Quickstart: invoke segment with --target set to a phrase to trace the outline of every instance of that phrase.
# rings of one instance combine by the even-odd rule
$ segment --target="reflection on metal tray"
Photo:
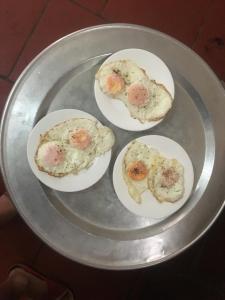
[[[223,136],[225,103],[224,98],[224,91],[219,81],[206,64],[192,51],[174,39],[158,32],[141,26],[121,24],[115,24],[88,28],[74,33],[56,42],[45,50],[27,67],[18,80],[11,93],[3,116],[1,132],[2,162],[2,171],[11,196],[19,212],[27,223],[46,243],[65,256],[79,262],[101,268],[116,269],[139,268],[152,265],[168,259],[185,249],[201,236],[217,217],[223,206],[225,189],[223,190],[225,142]],[[195,174],[195,183],[193,193],[188,202],[175,214],[164,220],[156,220],[135,216],[125,209],[117,198],[112,185],[112,170],[115,159],[120,150],[131,140],[143,134],[139,132],[130,132],[117,128],[107,121],[98,109],[94,97],[93,88],[95,72],[106,57],[117,50],[135,47],[145,49],[157,55],[166,62],[172,73],[175,83],[175,100],[173,108],[159,125],[144,132],[148,134],[161,134],[178,142],[188,153],[193,163]],[[92,187],[84,191],[73,193],[63,193],[52,190],[41,184],[30,171],[26,156],[26,145],[29,132],[38,120],[49,112],[64,108],[74,108],[83,110],[95,116],[104,124],[112,128],[116,136],[116,143],[110,166],[104,177]]]

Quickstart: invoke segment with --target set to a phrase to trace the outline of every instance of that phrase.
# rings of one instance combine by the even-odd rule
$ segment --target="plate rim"
[[[152,60],[158,60],[159,62],[167,72],[168,74],[167,78],[171,81],[171,85],[172,95],[170,89],[169,92],[172,98],[172,102],[171,107],[168,112],[164,115],[164,117],[159,119],[159,120],[142,123],[137,120],[137,124],[138,128],[134,128],[136,125],[131,126],[127,125],[128,126],[123,126],[122,124],[118,124],[118,122],[114,122],[113,117],[111,118],[108,113],[105,113],[105,109],[102,109],[101,102],[105,100],[102,100],[102,97],[108,97],[101,90],[99,87],[99,82],[95,77],[94,84],[94,94],[96,103],[100,111],[108,121],[118,128],[129,131],[134,132],[138,132],[145,131],[154,127],[163,122],[167,114],[172,108],[175,100],[175,86],[173,77],[171,72],[169,68],[165,62],[156,54],[144,49],[138,48],[126,48],[117,51],[113,53],[105,59],[101,65],[100,65],[99,69],[104,65],[108,63],[114,56],[120,54],[124,55],[124,53],[129,56],[130,55],[125,53],[131,51],[141,52],[139,56],[143,55],[152,56]],[[130,122],[136,122],[136,118],[135,120],[130,114],[126,117],[129,118]],[[160,81],[161,82],[157,82],[164,85],[168,91],[168,86],[166,86],[164,82]],[[145,71],[151,68],[150,64],[149,67],[145,67]],[[108,96],[109,101],[113,101],[114,99]],[[126,112],[130,113],[126,107]],[[155,78],[150,79],[155,81]],[[117,99],[114,100],[119,101]],[[123,106],[124,109],[124,103]]]
[[[134,214],[145,217],[147,217],[161,221],[164,220],[169,217],[182,208],[182,207],[189,199],[193,190],[195,176],[194,175],[194,170],[192,162],[188,154],[184,148],[177,142],[172,139],[162,135],[156,134],[150,134],[146,135],[143,135],[136,138],[127,143],[120,151],[118,154],[114,163],[112,178],[113,176],[113,183],[114,189],[119,201],[125,206],[125,208]],[[167,140],[167,142],[171,144],[170,145],[174,144],[173,145],[178,148],[185,154],[186,158],[186,162],[189,166],[189,168],[191,175],[191,180],[188,185],[188,189],[190,189],[190,190],[187,195],[182,197],[179,201],[181,200],[184,201],[182,205],[170,213],[165,216],[159,217],[152,217],[149,215],[144,215],[136,213],[128,208],[127,207],[123,202],[127,202],[132,201],[131,196],[129,200],[121,200],[121,196],[120,198],[116,190],[119,190],[118,185],[118,181],[117,183],[116,176],[122,177],[119,180],[123,180],[122,176],[122,172],[120,175],[119,167],[121,169],[122,165],[121,164],[123,160],[122,155],[122,153],[124,158],[125,152],[128,149],[129,145],[135,141],[139,141],[144,144],[148,146],[152,145],[151,146],[155,149],[155,148],[154,144],[152,144],[146,141],[147,142],[145,142],[141,140],[153,139],[155,138],[159,140]],[[166,156],[165,152],[167,152],[157,148],[157,149],[161,155],[161,153]],[[157,203],[157,200],[152,194],[152,196]],[[177,159],[176,155],[173,155],[173,158]],[[128,198],[129,197],[129,193],[127,193]],[[179,159],[178,161],[181,163]],[[186,198],[185,200],[182,198]],[[124,188],[126,188],[125,185]]]
[[[78,114],[82,114],[80,118],[85,118],[89,118],[96,121],[103,126],[99,120],[94,116],[84,111],[77,109],[59,109],[48,113],[39,120],[34,126],[29,134],[27,142],[27,157],[29,166],[34,174],[38,180],[50,188],[57,191],[66,192],[70,193],[71,192],[78,192],[89,188],[97,183],[105,174],[109,166],[111,159],[112,153],[111,149],[102,155],[95,158],[93,163],[97,158],[101,160],[105,158],[106,162],[105,166],[102,165],[102,171],[99,177],[95,177],[92,183],[79,189],[68,188],[64,188],[61,184],[57,187],[56,183],[46,183],[45,177],[48,178],[47,176],[43,176],[42,172],[38,169],[33,161],[33,157],[32,156],[33,152],[30,147],[32,147],[31,143],[31,139],[34,138],[33,135],[37,136],[41,134],[39,128],[47,119],[52,118],[53,115],[62,115],[67,113],[72,115],[73,113]],[[54,126],[68,120],[75,118],[79,118],[80,117],[72,117],[66,118],[64,116],[62,121],[56,122]],[[84,170],[89,171],[93,166],[93,165],[89,168]],[[50,128],[44,130],[49,130],[53,127],[46,126]],[[79,177],[79,174],[75,175],[76,174],[70,174]],[[51,176],[45,173],[45,174],[51,177]],[[61,117],[57,116],[59,118]]]

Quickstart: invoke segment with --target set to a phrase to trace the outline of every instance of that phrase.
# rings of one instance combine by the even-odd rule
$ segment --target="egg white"
[[[152,170],[149,174],[149,187],[156,199],[161,202],[175,202],[177,201],[183,196],[184,192],[184,169],[181,163],[179,162],[175,159],[168,159],[162,156],[157,159],[153,165]],[[162,172],[169,168],[173,168],[178,175],[178,181],[174,183],[171,187],[166,187],[162,186]]]
[[[149,78],[145,78],[140,81],[139,82],[143,84],[146,88],[148,90],[149,96],[148,102],[147,102],[145,106],[140,107],[130,104],[130,103],[127,98],[127,94],[126,92],[121,96],[120,100],[122,100],[127,107],[132,117],[139,120],[142,123],[153,121],[156,121],[163,118],[166,114],[171,108],[172,106],[173,100],[169,93],[164,86],[148,79]]]
[[[83,169],[89,168],[92,164],[95,158],[103,154],[111,149],[115,141],[114,135],[111,129],[107,127],[103,126],[97,121],[92,120],[84,118],[75,118],[63,122],[56,125],[49,130],[41,136],[39,144],[36,153],[35,157],[35,161],[39,169],[53,176],[57,177],[61,177],[71,173],[77,174],[79,172]],[[43,160],[44,154],[49,143],[55,144],[59,146],[63,149],[64,155],[64,161],[60,164],[56,166],[47,166]],[[86,148],[82,150],[70,145],[69,139],[71,132],[79,130],[80,129],[86,129],[91,137],[91,144]]]
[[[68,146],[59,141],[50,141],[42,143],[39,147],[37,151],[35,160],[39,170],[46,172],[51,175],[60,177],[64,175],[74,171],[75,166],[77,166],[81,163],[82,159],[81,155],[80,155],[79,151],[73,150],[75,151],[70,151],[70,147],[66,147]],[[56,166],[50,166],[46,164],[44,159],[46,151],[47,150],[49,146],[54,146],[54,145],[58,146],[63,152],[65,156],[65,157],[62,163]]]
[[[142,123],[153,121],[161,120],[172,107],[173,99],[170,94],[165,87],[161,84],[157,83],[149,78],[145,71],[138,66],[133,62],[129,60],[119,60],[101,66],[101,67],[95,76],[99,83],[99,86],[103,93],[111,97],[122,101],[126,106],[131,116],[132,117],[138,120]],[[148,91],[149,95],[149,100],[145,106],[139,107],[131,104],[128,100],[127,94],[128,95],[127,91],[130,85],[136,83],[140,83],[144,85]],[[106,86],[106,81],[108,76],[114,73],[114,72],[120,75],[124,79],[125,85],[124,89],[119,93],[115,95],[109,95]]]
[[[107,94],[108,92],[106,89],[106,81],[108,76],[113,74],[114,73],[120,75],[123,79],[125,83],[125,86],[128,86],[135,82],[139,81],[146,77],[145,71],[143,70],[139,67],[133,62],[129,60],[118,60],[120,61],[115,61],[101,66],[99,70],[96,75],[96,78],[99,82],[100,89],[101,89],[103,93]],[[121,100],[121,97],[124,97],[126,90],[125,88],[122,92],[118,94],[117,93],[116,98]],[[112,95],[108,96],[114,97],[116,97]]]
[[[158,154],[158,151],[152,148],[150,148],[146,145],[142,143],[135,140],[128,148],[124,157],[122,167],[122,171],[124,180],[127,185],[129,194],[137,203],[141,203],[142,199],[141,197],[142,193],[146,191],[148,188],[148,176],[147,176],[142,180],[134,180],[130,178],[127,174],[127,168],[130,163],[137,161],[142,161],[145,165],[147,167],[148,171],[150,170],[154,161]]]

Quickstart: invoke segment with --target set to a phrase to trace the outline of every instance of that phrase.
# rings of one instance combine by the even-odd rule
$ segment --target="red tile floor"
[[[0,0],[0,7],[0,113],[2,110],[6,99],[13,84],[23,69],[35,55],[52,42],[61,37],[76,30],[87,26],[110,22],[126,22],[140,24],[154,28],[167,33],[191,47],[206,60],[221,80],[225,80],[225,0],[192,0],[188,1],[170,0],[166,1],[162,0],[155,1],[149,0],[62,0]],[[97,270],[79,265],[62,257],[50,249],[36,237],[18,216],[5,227],[0,229],[0,282],[4,279],[10,266],[16,263],[23,263],[31,265],[41,272],[55,279],[66,282],[76,293],[78,299],[146,299],[142,292],[148,289],[151,296],[151,285],[156,277],[165,278],[185,273],[196,278],[205,278],[211,282],[215,281],[219,285],[225,280],[225,214],[223,213],[216,223],[198,243],[175,259],[160,266],[145,270],[125,272],[114,272]],[[5,187],[0,179],[0,192],[3,193]]]

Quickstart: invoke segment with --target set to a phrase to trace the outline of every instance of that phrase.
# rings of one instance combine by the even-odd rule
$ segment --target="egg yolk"
[[[161,185],[162,187],[171,188],[179,179],[179,175],[174,168],[169,168],[164,170],[163,170],[162,174]]]
[[[143,84],[139,83],[135,83],[130,85],[127,91],[128,95],[128,100],[130,103],[131,104],[140,107],[145,105],[149,100],[149,93],[147,89]]]
[[[51,166],[57,166],[61,164],[64,160],[64,153],[62,149],[57,145],[52,145],[47,148],[44,158],[44,162],[45,160],[46,165]]]
[[[123,78],[119,75],[115,73],[113,73],[107,77],[106,84],[106,88],[108,93],[112,95],[115,95],[122,91],[125,85]]]
[[[146,165],[141,161],[134,161],[136,162],[132,162],[129,166],[128,164],[127,173],[127,175],[132,179],[138,181],[142,180],[147,176],[148,172]]]
[[[92,140],[90,134],[86,131],[88,130],[83,129],[79,129],[79,130],[72,133],[70,137],[70,144],[75,147],[82,150],[86,149],[91,143]]]

